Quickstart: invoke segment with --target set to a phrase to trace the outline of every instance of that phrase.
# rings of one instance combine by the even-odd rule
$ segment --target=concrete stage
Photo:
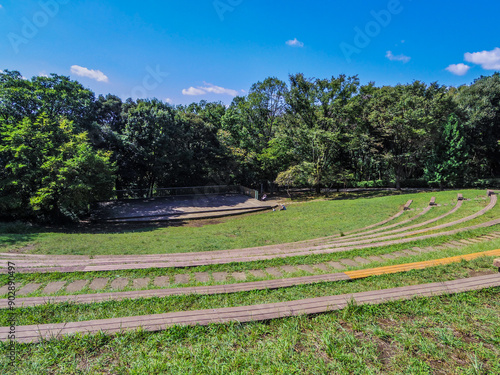
[[[268,209],[272,209],[274,205],[267,202],[262,202],[244,195],[236,194],[216,194],[212,195],[178,196],[144,199],[135,199],[104,202],[100,202],[95,205],[91,218],[96,221],[113,222],[152,222],[178,220],[201,219],[236,215],[264,210]]]

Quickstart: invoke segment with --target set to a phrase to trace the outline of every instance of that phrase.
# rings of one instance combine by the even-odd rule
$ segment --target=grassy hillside
[[[438,207],[420,219],[420,222],[445,213],[456,203],[457,191],[439,192],[396,195],[361,199],[346,194],[339,199],[328,199],[305,202],[289,202],[287,211],[282,212],[276,211],[219,220],[216,224],[199,227],[194,224],[161,228],[150,227],[119,232],[87,233],[89,231],[57,231],[32,229],[19,234],[19,228],[11,225],[0,226],[0,251],[4,252],[17,249],[34,253],[87,255],[110,254],[144,254],[205,251],[240,248],[292,242],[337,234],[365,227],[389,218],[400,210],[407,200],[413,199],[412,208],[426,208],[431,197],[435,195],[437,203],[449,205]],[[486,205],[485,200],[467,202],[452,218],[459,218],[478,211]],[[461,190],[465,197],[474,198],[485,195],[485,190]],[[402,221],[417,214],[408,211],[397,220]]]

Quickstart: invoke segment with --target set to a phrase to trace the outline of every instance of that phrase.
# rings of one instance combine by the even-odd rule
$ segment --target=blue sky
[[[122,97],[154,97],[176,104],[185,104],[200,100],[219,101],[229,104],[234,96],[246,93],[252,84],[273,75],[286,81],[289,74],[302,72],[308,77],[325,78],[341,74],[358,75],[362,83],[373,81],[378,85],[407,83],[418,80],[456,86],[473,82],[478,77],[500,71],[500,2],[489,0],[464,1],[388,0],[317,1],[203,0],[152,1],[42,0],[0,0],[0,69],[18,70],[26,77],[54,73],[70,76],[98,94],[112,93]]]

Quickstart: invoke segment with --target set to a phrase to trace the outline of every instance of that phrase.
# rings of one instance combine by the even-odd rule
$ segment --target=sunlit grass
[[[306,202],[296,202],[290,205],[286,212],[269,212],[225,219],[221,223],[199,227],[189,226],[144,229],[119,233],[65,233],[46,230],[40,231],[34,230],[19,234],[14,234],[0,227],[0,251],[5,251],[30,245],[26,251],[49,254],[85,254],[89,255],[106,254],[152,254],[205,251],[251,247],[291,242],[339,234],[362,228],[389,218],[397,212],[410,199],[415,200],[411,207],[421,209],[427,206],[431,197],[435,196],[438,203],[448,202],[448,207],[437,207],[414,222],[419,223],[449,211],[456,202],[457,191],[438,192],[398,195],[362,199],[322,200]],[[484,200],[466,202],[461,210],[451,216],[447,220],[460,218],[480,210],[485,204]],[[464,197],[484,196],[485,192],[481,190],[463,190]],[[412,211],[401,216],[395,222],[402,221],[414,216],[418,212]]]

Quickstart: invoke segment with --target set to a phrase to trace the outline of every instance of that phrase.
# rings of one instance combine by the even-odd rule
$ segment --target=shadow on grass
[[[318,194],[310,190],[303,190],[291,191],[289,195],[285,192],[276,195],[273,197],[278,197],[290,199],[295,202],[307,202],[315,199],[334,200],[351,200],[369,198],[374,198],[399,195],[413,194],[421,192],[427,192],[438,191],[431,189],[404,189],[400,190],[392,189],[341,189],[340,191],[336,191],[336,189],[331,189]]]
[[[3,246],[11,246],[19,244],[26,243],[32,241],[36,238],[36,231],[33,231],[34,228],[31,225],[16,221],[17,222],[0,222],[0,252]]]
[[[43,233],[88,234],[94,233],[98,234],[115,233],[146,232],[150,232],[159,228],[183,226],[185,222],[140,223],[130,224],[124,223],[112,224],[104,223],[102,224],[82,221],[78,223],[70,223],[62,225],[40,225],[17,222],[0,222],[0,251],[2,246],[10,246],[22,243],[31,242],[37,239],[38,235]]]

